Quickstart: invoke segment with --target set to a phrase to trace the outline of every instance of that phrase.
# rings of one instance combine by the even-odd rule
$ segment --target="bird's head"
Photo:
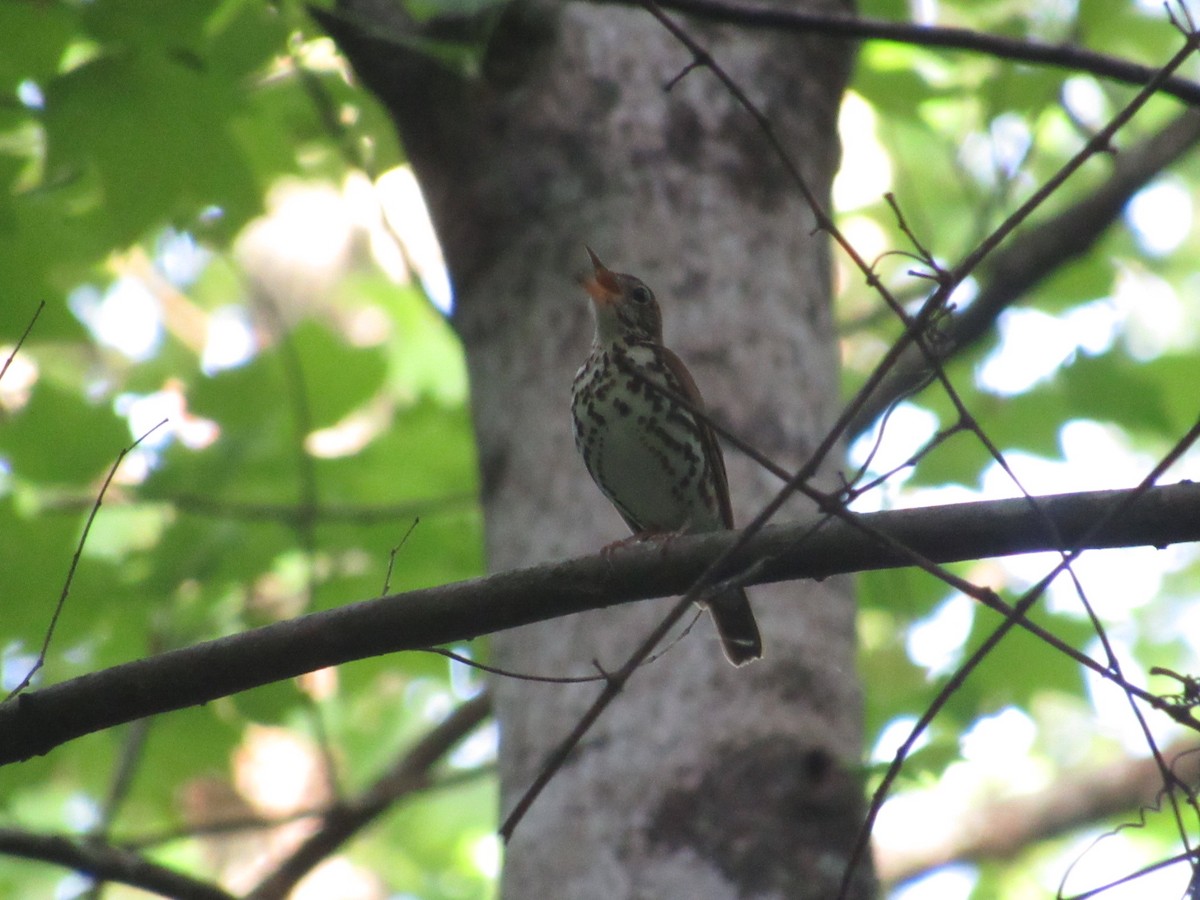
[[[614,272],[605,267],[593,251],[587,247],[594,271],[582,277],[581,283],[593,301],[596,316],[597,340],[604,344],[620,341],[662,343],[662,326],[661,311],[652,291],[639,279],[631,275]]]

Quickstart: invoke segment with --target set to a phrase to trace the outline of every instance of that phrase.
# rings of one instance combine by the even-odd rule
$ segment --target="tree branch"
[[[285,897],[304,875],[403,797],[431,786],[430,770],[461,740],[485,719],[491,710],[490,696],[485,691],[459,706],[406,751],[386,773],[357,797],[316,813],[322,820],[321,827],[246,896],[255,900]],[[66,835],[41,835],[17,829],[0,829],[0,854],[57,864],[94,877],[98,881],[119,882],[180,900],[231,900],[231,895],[213,885],[193,879],[150,862],[129,847],[116,847],[100,839],[82,839]],[[256,820],[245,824],[267,829],[278,823]],[[177,836],[194,836],[194,832],[184,832]]]
[[[90,875],[101,881],[119,882],[177,900],[234,900],[233,896],[215,885],[195,879],[150,862],[139,854],[103,844],[86,842],[63,835],[39,835],[16,829],[0,828],[0,854],[52,863]]]
[[[954,27],[932,26],[807,11],[785,6],[769,6],[747,2],[726,2],[722,0],[658,0],[662,7],[699,19],[747,27],[801,33],[817,33],[850,40],[876,40],[981,53],[999,58],[1083,72],[1130,85],[1144,86],[1158,74],[1159,67],[1149,66],[1075,46],[1000,36]],[[1190,105],[1200,105],[1200,84],[1173,75],[1160,86],[1160,90]],[[640,5],[641,0],[603,0],[614,5]],[[1164,36],[1171,31],[1164,20]]]
[[[149,715],[190,706],[325,667],[387,653],[428,647],[619,603],[685,592],[714,558],[738,539],[737,531],[677,538],[663,545],[630,546],[617,551],[349,604],[121,665],[22,694],[0,706],[0,764],[26,759],[80,736]],[[1126,500],[1130,491],[1104,491],[1040,497],[1037,512],[1027,500],[984,501],[862,515],[862,522],[937,563],[1073,547],[1110,505]],[[729,564],[730,575],[754,565],[753,584],[904,566],[910,558],[844,522],[816,519],[763,529]],[[1200,539],[1200,485],[1186,482],[1145,491],[1087,547],[1160,546]]]
[[[401,797],[428,786],[431,768],[455,745],[483,721],[491,711],[491,697],[485,691],[459,706],[398,759],[394,766],[358,797],[339,804],[325,814],[321,827],[249,893],[248,900],[274,900],[285,897],[302,877],[392,806]]]
[[[1200,111],[1187,110],[1152,137],[1116,156],[1111,174],[1099,188],[1058,214],[1012,237],[1008,244],[993,253],[980,271],[981,290],[969,307],[949,318],[942,328],[944,339],[937,345],[943,363],[989,334],[997,317],[1062,266],[1088,252],[1119,217],[1133,194],[1200,143]],[[928,375],[929,362],[917,348],[910,347],[857,413],[847,429],[850,436],[860,434],[897,398],[905,395]]]
[[[1009,859],[1027,847],[1105,818],[1128,815],[1131,810],[1159,808],[1163,789],[1163,777],[1154,758],[1124,759],[1093,770],[1059,776],[1049,788],[1032,795],[1011,798],[972,810],[963,818],[943,823],[939,833],[920,835],[921,840],[907,847],[875,846],[875,864],[880,879],[889,885],[905,881],[952,862]],[[1200,779],[1200,750],[1193,740],[1186,740],[1164,750],[1164,757],[1174,761],[1173,770],[1185,783],[1194,784]]]

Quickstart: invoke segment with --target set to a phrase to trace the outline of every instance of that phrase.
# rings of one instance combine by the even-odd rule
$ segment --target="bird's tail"
[[[757,623],[745,591],[740,589],[725,592],[708,600],[707,604],[717,630],[725,655],[734,666],[740,666],[762,657],[762,643]]]

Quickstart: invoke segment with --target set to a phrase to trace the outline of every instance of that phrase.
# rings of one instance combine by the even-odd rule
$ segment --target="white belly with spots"
[[[596,385],[597,370],[586,365],[577,377],[598,387],[584,403],[577,392],[573,406],[576,442],[588,463],[592,477],[618,509],[641,530],[657,532],[680,531],[706,531],[723,527],[713,493],[712,473],[706,468],[692,418],[688,413],[669,414],[666,400],[644,387],[632,396],[621,379],[619,391],[616,384]],[[653,362],[650,351],[635,347],[633,361],[645,372]]]
[[[646,434],[628,419],[623,419],[608,432],[600,447],[594,465],[594,477],[611,500],[646,531],[676,531],[695,522],[687,522],[697,512],[677,488],[676,481],[664,460],[662,447],[649,443]]]

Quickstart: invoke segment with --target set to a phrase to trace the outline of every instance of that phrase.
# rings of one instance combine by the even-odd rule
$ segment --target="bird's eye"
[[[651,295],[649,289],[642,285],[637,285],[630,292],[631,299],[636,303],[640,305],[648,303],[651,299]]]

